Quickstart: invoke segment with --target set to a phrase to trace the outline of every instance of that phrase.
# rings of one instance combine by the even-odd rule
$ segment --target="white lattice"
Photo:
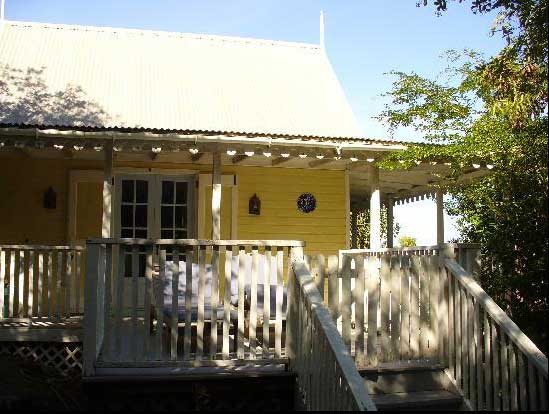
[[[34,362],[54,370],[65,376],[80,375],[82,371],[82,343],[38,342],[0,342],[0,355],[10,355],[28,361]]]

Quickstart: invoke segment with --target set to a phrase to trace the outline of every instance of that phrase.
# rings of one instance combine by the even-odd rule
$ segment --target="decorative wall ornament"
[[[297,202],[297,206],[300,211],[305,213],[309,213],[315,210],[316,208],[316,198],[310,193],[303,193],[298,197]]]
[[[258,215],[260,215],[261,203],[260,199],[259,199],[255,193],[254,194],[250,199],[249,202],[249,214]]]

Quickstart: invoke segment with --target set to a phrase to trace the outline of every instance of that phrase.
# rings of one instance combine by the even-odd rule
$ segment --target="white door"
[[[124,174],[116,177],[115,184],[115,193],[117,209],[115,220],[116,237],[124,238],[174,239],[191,238],[195,236],[194,180],[194,176],[168,176],[156,175]],[[126,250],[123,255],[124,265],[124,302],[126,307],[132,305],[132,261],[130,251]],[[146,256],[145,247],[139,247],[138,293],[137,298],[138,308],[144,308],[144,288]]]

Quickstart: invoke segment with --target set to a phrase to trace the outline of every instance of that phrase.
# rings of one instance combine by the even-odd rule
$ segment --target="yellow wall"
[[[346,216],[344,171],[336,171],[273,168],[245,167],[237,170],[239,195],[238,234],[239,239],[294,239],[306,241],[306,252],[311,253],[335,253],[339,249],[345,248],[345,222]],[[297,208],[297,198],[304,192],[311,192],[317,200],[317,208],[311,213],[302,213]],[[255,192],[261,201],[261,216],[248,215],[248,200]]]
[[[236,174],[238,181],[238,199],[237,230],[239,239],[294,239],[307,241],[307,253],[333,254],[345,247],[346,201],[344,171],[227,166],[222,170],[226,174]],[[48,160],[3,155],[0,159],[0,243],[66,244],[68,218],[67,213],[69,170],[74,169],[102,169],[101,163],[70,160]],[[117,167],[195,169],[208,173],[212,167],[171,163],[116,163]],[[317,202],[316,211],[307,214],[299,212],[296,203],[299,194],[309,192],[315,195]],[[57,208],[53,210],[44,209],[42,205],[43,193],[51,185],[57,194]],[[261,216],[248,215],[248,200],[255,192],[261,201]],[[94,184],[83,193],[89,200],[90,211],[97,211],[92,206],[100,205],[100,186],[95,185],[96,201],[92,196]],[[230,201],[230,187],[223,187],[222,210]],[[81,229],[91,229],[99,223],[95,212],[88,223],[82,225]],[[226,221],[222,224],[224,236],[231,231]],[[210,198],[205,201],[206,208],[211,205],[211,189],[205,192]],[[212,226],[206,213],[205,231]],[[79,212],[81,220],[90,215],[85,212]],[[224,211],[223,218],[227,217],[230,212]]]
[[[81,168],[99,167],[99,163],[80,162],[57,160],[39,160],[26,157],[8,157],[4,154],[0,159],[0,243],[61,244],[66,243],[67,224],[68,182],[69,169],[76,164]],[[57,194],[57,205],[55,209],[44,209],[43,204],[43,195],[50,185]]]

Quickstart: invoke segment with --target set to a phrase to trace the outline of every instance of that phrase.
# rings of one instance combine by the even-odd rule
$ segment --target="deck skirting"
[[[0,357],[16,358],[24,361],[34,363],[39,365],[46,370],[52,370],[63,376],[80,376],[82,372],[82,342],[76,342],[25,341],[0,341]]]

